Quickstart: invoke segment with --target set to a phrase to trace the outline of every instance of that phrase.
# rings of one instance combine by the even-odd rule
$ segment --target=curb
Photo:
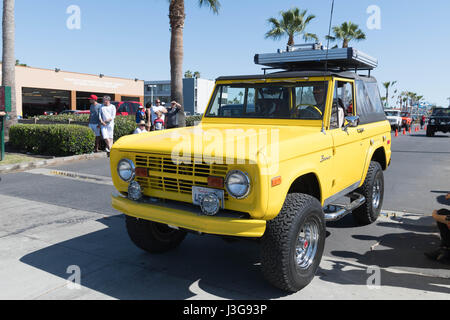
[[[43,167],[53,165],[57,165],[70,162],[84,160],[91,160],[96,159],[107,158],[107,153],[103,152],[98,152],[100,153],[95,153],[56,158],[43,160],[39,160],[31,162],[20,163],[0,166],[0,173],[7,173],[24,171]]]

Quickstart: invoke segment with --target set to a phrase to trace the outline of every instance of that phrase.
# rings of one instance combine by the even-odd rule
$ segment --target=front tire
[[[429,126],[427,127],[426,136],[429,137],[434,137],[435,133]]]
[[[262,273],[269,283],[280,289],[290,292],[297,292],[309,284],[312,280],[319,266],[323,253],[326,235],[326,227],[324,219],[324,214],[320,202],[315,198],[305,194],[294,193],[287,195],[281,211],[275,219],[268,221],[266,231],[261,242],[261,257]]]
[[[173,229],[163,224],[127,216],[126,217],[126,227],[130,238],[136,246],[150,253],[163,253],[174,249],[179,246],[186,236],[187,233],[184,231]]]
[[[355,192],[363,195],[366,200],[364,204],[352,212],[354,218],[359,225],[368,225],[374,223],[378,218],[380,214],[384,197],[384,177],[381,165],[377,162],[371,161],[366,178],[363,186],[356,190]]]

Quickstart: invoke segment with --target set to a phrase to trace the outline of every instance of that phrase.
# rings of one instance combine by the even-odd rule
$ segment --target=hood
[[[258,162],[261,153],[267,161],[275,160],[279,161],[301,155],[328,148],[332,145],[331,136],[322,133],[320,127],[312,126],[251,125],[219,124],[202,124],[197,126],[137,134],[123,137],[114,144],[113,149],[135,152],[172,154],[180,156],[190,154],[198,155],[202,154],[205,157],[224,157]],[[283,158],[279,158],[282,154]]]

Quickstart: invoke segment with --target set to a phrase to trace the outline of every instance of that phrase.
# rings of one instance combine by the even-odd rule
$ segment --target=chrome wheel
[[[319,230],[318,223],[311,219],[306,221],[304,225],[301,229],[297,237],[297,241],[295,251],[296,255],[295,256],[297,266],[302,269],[306,269],[313,263],[317,250],[319,242]]]
[[[374,209],[376,209],[379,207],[381,196],[381,188],[382,190],[381,184],[381,180],[378,176],[374,183],[373,187],[372,196],[372,204]]]

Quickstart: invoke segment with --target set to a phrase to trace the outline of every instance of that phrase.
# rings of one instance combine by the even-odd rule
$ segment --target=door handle
[[[359,128],[361,129],[357,129],[357,130],[358,133],[362,133],[366,130],[363,128]]]

